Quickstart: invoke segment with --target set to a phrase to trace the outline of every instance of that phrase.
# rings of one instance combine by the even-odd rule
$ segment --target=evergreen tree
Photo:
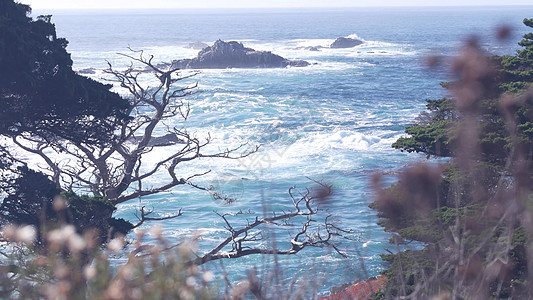
[[[426,297],[438,295],[451,298],[532,298],[533,254],[531,255],[533,227],[529,220],[533,214],[531,210],[533,179],[533,94],[531,88],[533,80],[533,34],[529,32],[519,44],[523,48],[515,55],[486,57],[474,40],[468,43],[453,65],[458,80],[444,85],[454,97],[427,101],[428,111],[421,114],[415,125],[407,127],[408,136],[395,142],[392,146],[403,151],[424,153],[428,156],[451,157],[448,162],[440,166],[418,165],[402,173],[397,184],[383,190],[376,179],[378,198],[371,206],[378,211],[379,222],[388,232],[394,232],[393,243],[404,244],[413,241],[423,242],[425,246],[422,250],[410,250],[382,256],[390,268],[383,273],[388,276],[387,289],[375,298],[384,298],[405,296]],[[533,19],[524,19],[524,24],[533,28]]]
[[[51,21],[51,16],[39,16],[35,21],[27,15],[31,12],[29,6],[17,3],[12,0],[0,0],[0,135],[15,136],[26,132],[49,139],[64,138],[96,143],[106,142],[109,135],[114,129],[116,124],[126,120],[124,112],[129,103],[115,93],[109,92],[110,86],[101,84],[95,81],[77,74],[72,69],[72,61],[69,54],[66,50],[67,40],[56,36],[55,26]]]
[[[0,0],[0,136],[15,138],[23,134],[47,143],[53,143],[58,139],[65,139],[88,144],[107,144],[117,125],[128,121],[126,113],[129,104],[117,94],[110,91],[110,86],[76,74],[72,69],[72,61],[69,54],[66,50],[67,40],[56,36],[55,26],[51,21],[51,16],[40,16],[35,20],[29,17],[30,7],[10,0]],[[12,157],[5,147],[0,147],[0,190],[7,194],[0,205],[0,223],[9,222],[19,224],[33,225],[40,228],[44,225],[59,221],[57,213],[53,208],[53,198],[62,193],[69,204],[62,222],[74,223],[80,232],[90,227],[98,228],[103,235],[107,235],[111,223],[124,230],[132,226],[108,217],[115,208],[105,200],[97,197],[79,197],[72,193],[64,193],[44,174],[29,169]]]

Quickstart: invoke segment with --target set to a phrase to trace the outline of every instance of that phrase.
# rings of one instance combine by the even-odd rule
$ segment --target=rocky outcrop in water
[[[94,74],[96,73],[96,69],[94,68],[83,68],[85,69],[80,69],[76,72],[79,74],[87,75]]]
[[[363,43],[362,41],[355,39],[351,38],[339,37],[330,45],[330,48],[350,48],[354,47]]]
[[[186,48],[194,49],[195,50],[201,50],[207,47],[209,47],[209,45],[199,41],[195,41],[197,42],[189,43]]]
[[[244,47],[243,44],[235,41],[225,42],[218,39],[213,46],[207,47],[201,50],[196,58],[176,60],[171,63],[173,67],[185,69],[213,69],[236,68],[283,68],[288,66],[295,67],[304,67],[310,64],[302,60],[289,60],[268,51],[257,51],[253,49]]]
[[[159,147],[172,145],[177,144],[181,144],[185,142],[178,137],[174,134],[170,133],[162,136],[156,136],[152,137],[148,143],[149,148],[150,147]],[[128,141],[134,143],[138,143],[142,140],[143,136],[134,136],[130,138],[129,137]]]
[[[300,50],[317,51],[321,51],[319,50],[325,47],[322,46],[302,46],[294,48],[294,50]]]

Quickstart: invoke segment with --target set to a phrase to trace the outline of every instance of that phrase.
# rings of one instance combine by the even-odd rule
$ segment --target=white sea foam
[[[356,150],[367,150],[373,145],[380,142],[380,138],[376,136],[370,136],[362,134],[357,132],[345,131],[339,131],[325,139],[330,147],[338,148],[342,148]]]
[[[343,70],[373,66],[373,63],[361,61],[349,62],[343,62],[324,60],[324,58],[335,57],[351,57],[356,58],[382,56],[394,56],[417,55],[417,52],[410,49],[409,45],[404,45],[375,41],[366,41],[362,45],[345,49],[333,49],[327,48],[334,40],[318,39],[306,39],[263,43],[257,41],[245,46],[252,47],[257,50],[269,51],[290,59],[304,59],[311,63],[310,67],[300,68],[270,69],[205,69],[201,72],[208,75],[227,74],[280,74],[288,72],[294,73],[313,72],[327,70]],[[74,69],[79,70],[96,67],[97,74],[91,74],[85,75],[96,79],[102,74],[101,70],[107,67],[106,59],[119,70],[123,69],[130,64],[130,59],[111,53],[98,53],[96,57],[94,53],[88,53],[84,54],[85,59],[78,59]],[[179,46],[157,46],[145,49],[146,55],[153,55],[156,62],[168,62],[178,59],[195,57],[199,51]],[[319,51],[309,51],[300,47],[320,46]],[[94,61],[101,61],[95,65]]]
[[[158,46],[146,48],[144,51],[147,55],[153,55],[157,62],[170,62],[173,60],[196,57],[200,50],[196,50],[191,48],[189,48],[184,45],[182,46]]]
[[[328,48],[336,39],[303,39],[283,40],[275,42],[263,43],[258,42],[253,44],[257,50],[274,51],[278,54],[282,54],[289,58],[295,58],[306,59],[333,56],[352,56],[355,54],[360,54],[357,56],[369,56],[386,55],[390,56],[405,55],[417,55],[416,51],[411,50],[411,45],[364,39],[354,33],[347,37],[360,40],[364,43],[353,48],[335,49]],[[310,51],[305,47],[317,47],[319,51]]]
[[[350,38],[362,41],[363,42],[368,42],[363,38],[358,35],[359,34],[354,33],[349,35],[348,34],[347,38]]]
[[[368,241],[367,241],[363,243],[363,247],[365,248],[372,245],[380,245],[384,243],[380,241],[374,241],[370,240]]]
[[[299,39],[272,41],[266,42],[254,39],[242,40],[237,40],[248,47],[261,51],[270,51],[274,53],[290,59],[317,59],[321,57],[336,56],[349,56],[354,54],[365,55],[414,55],[416,52],[409,50],[410,45],[397,44],[388,42],[368,40],[361,38],[356,34],[352,34],[347,37],[355,38],[364,42],[362,44],[353,48],[341,49],[330,49],[329,46],[336,39]],[[185,47],[186,45],[180,46],[155,46],[144,49],[146,54],[154,55],[157,61],[166,62],[177,59],[190,58],[196,57],[199,51]],[[319,51],[310,51],[305,47],[317,47]],[[114,53],[108,53],[107,59],[115,56]],[[207,43],[209,46],[213,43]]]

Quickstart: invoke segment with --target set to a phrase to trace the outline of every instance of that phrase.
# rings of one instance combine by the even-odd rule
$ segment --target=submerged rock
[[[76,72],[79,74],[94,74],[96,73],[96,69],[94,68],[83,68],[85,69],[81,69]]]
[[[296,50],[300,50],[317,51],[321,51],[319,50],[325,47],[322,46],[302,46],[294,48]]]
[[[354,47],[363,43],[362,41],[355,39],[351,38],[339,37],[330,45],[330,48],[350,48]]]
[[[209,47],[209,45],[205,43],[199,41],[195,41],[197,42],[190,43],[185,47],[188,48],[196,50],[201,50],[207,47]]]
[[[257,51],[253,49],[244,47],[244,44],[234,41],[226,42],[219,40],[212,46],[204,48],[199,52],[197,58],[176,60],[171,63],[173,67],[185,69],[213,69],[236,68],[283,68],[288,66],[297,67],[304,67],[310,64],[302,60],[289,60],[268,51]]]
[[[162,136],[153,136],[148,143],[149,148],[150,147],[158,147],[186,143],[174,134],[170,133],[167,134]],[[128,141],[134,143],[138,143],[142,140],[143,136],[134,136],[130,138],[129,137]]]

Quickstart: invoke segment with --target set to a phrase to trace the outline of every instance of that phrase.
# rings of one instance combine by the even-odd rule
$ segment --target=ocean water
[[[438,84],[452,78],[445,68],[429,70],[422,63],[428,55],[454,56],[463,41],[476,33],[487,53],[512,54],[517,48],[516,43],[527,30],[521,23],[523,18],[532,17],[533,7],[488,7],[484,8],[378,8],[319,9],[164,10],[86,11],[35,11],[34,15],[51,13],[59,36],[68,39],[75,69],[96,68],[92,78],[100,79],[108,61],[118,68],[127,67],[128,61],[116,53],[128,53],[127,46],[154,55],[156,61],[195,57],[198,51],[186,48],[188,43],[199,41],[211,44],[217,39],[242,41],[245,46],[260,50],[267,50],[290,59],[304,59],[314,64],[306,68],[204,70],[190,82],[198,81],[199,93],[188,98],[193,113],[187,121],[175,120],[170,125],[186,128],[200,137],[212,136],[211,149],[223,149],[245,143],[262,146],[256,154],[242,160],[204,159],[181,166],[182,176],[212,170],[209,174],[194,181],[236,199],[235,203],[228,205],[214,199],[209,194],[187,187],[179,187],[171,191],[129,202],[119,206],[116,216],[135,221],[134,211],[144,205],[151,207],[162,217],[183,208],[184,216],[161,222],[166,236],[176,242],[201,233],[200,252],[207,250],[228,235],[223,221],[216,213],[234,212],[242,209],[261,215],[290,209],[291,205],[288,189],[294,185],[299,191],[316,188],[315,180],[333,185],[333,194],[322,205],[341,227],[353,230],[352,241],[338,240],[340,247],[349,257],[343,258],[329,248],[308,248],[293,256],[275,258],[258,256],[209,263],[205,266],[221,274],[223,269],[231,271],[231,280],[241,280],[254,265],[264,272],[279,263],[286,280],[315,280],[321,295],[332,286],[377,274],[384,268],[379,255],[397,249],[387,242],[391,235],[377,225],[376,213],[367,207],[373,200],[369,182],[372,173],[378,171],[395,172],[426,158],[422,155],[402,153],[390,147],[425,106],[425,98],[439,98],[447,94]],[[279,248],[287,247],[290,235],[299,229],[300,225],[269,229],[260,245],[271,247],[270,240],[275,239]],[[296,49],[303,46],[326,46],[340,36],[360,38],[365,43],[352,49],[322,49],[318,52]],[[504,24],[513,27],[513,35],[504,43],[497,41],[494,35],[496,28]],[[171,149],[159,148],[155,156],[146,158],[148,164]],[[162,174],[149,179],[155,185],[163,179]],[[247,217],[235,218],[236,224],[245,224]]]

